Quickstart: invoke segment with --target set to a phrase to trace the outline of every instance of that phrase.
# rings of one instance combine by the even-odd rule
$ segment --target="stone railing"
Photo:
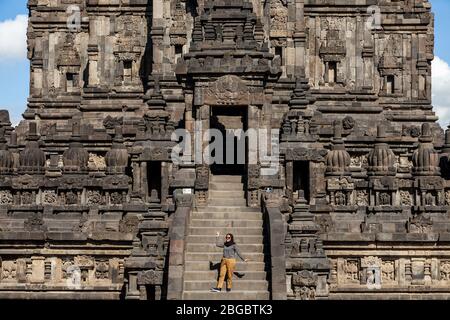
[[[268,255],[270,258],[270,276],[271,298],[274,300],[287,300],[286,291],[286,275],[285,240],[285,226],[282,214],[280,210],[280,202],[275,198],[267,194],[264,198],[262,211],[264,216],[264,232],[268,240],[270,251]]]
[[[183,289],[184,261],[187,235],[192,207],[193,196],[183,194],[176,192],[175,197],[177,206],[169,232],[170,243],[169,252],[168,292],[167,300],[181,300],[182,298]]]

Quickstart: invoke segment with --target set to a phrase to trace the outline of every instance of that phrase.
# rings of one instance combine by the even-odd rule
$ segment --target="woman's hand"
[[[217,232],[216,235],[217,239],[220,235],[220,232]]]
[[[245,260],[243,261],[247,263],[249,260],[250,259],[243,259]]]

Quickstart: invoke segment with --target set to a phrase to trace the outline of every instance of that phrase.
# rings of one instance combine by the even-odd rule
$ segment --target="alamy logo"
[[[172,160],[175,164],[204,164],[208,165],[217,164],[261,164],[261,175],[269,176],[277,174],[279,170],[279,138],[280,134],[278,129],[266,130],[268,129],[249,129],[245,131],[241,129],[229,129],[224,132],[217,129],[209,129],[203,130],[201,121],[196,121],[193,134],[185,129],[177,129],[172,135],[172,141],[179,142],[172,150],[171,156]]]
[[[368,18],[366,22],[366,28],[369,30],[377,30],[381,29],[381,8],[375,5],[372,5],[367,8],[367,12],[370,16]]]

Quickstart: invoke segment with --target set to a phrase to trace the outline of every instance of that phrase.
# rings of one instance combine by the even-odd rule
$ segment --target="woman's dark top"
[[[217,237],[216,240],[216,244],[218,247],[223,248],[223,257],[227,259],[236,259],[236,255],[237,256],[243,261],[245,260],[242,256],[239,249],[236,244],[234,244],[227,246],[222,242],[221,242],[219,237]]]

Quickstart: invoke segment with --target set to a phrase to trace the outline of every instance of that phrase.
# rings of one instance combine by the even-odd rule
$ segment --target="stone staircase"
[[[244,196],[243,185],[240,176],[220,176],[211,177],[209,206],[202,208],[198,208],[192,213],[185,255],[184,288],[183,299],[188,300],[266,300],[270,299],[264,256],[263,217],[259,209],[247,207]],[[226,292],[226,283],[220,293],[209,292],[211,287],[215,287],[219,270],[210,270],[210,260],[215,264],[220,263],[223,249],[216,246],[216,232],[220,232],[221,240],[224,240],[225,234],[229,232],[233,234],[243,256],[251,261],[246,263],[237,258],[236,272],[246,273],[241,279],[233,275],[233,288],[231,292]]]

